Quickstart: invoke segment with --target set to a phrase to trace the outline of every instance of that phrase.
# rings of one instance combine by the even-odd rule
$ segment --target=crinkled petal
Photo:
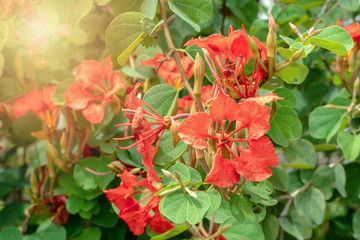
[[[239,103],[237,120],[240,121],[242,127],[248,129],[248,139],[257,139],[266,133],[270,128],[269,122],[270,114],[270,110],[267,106],[259,104],[253,101],[247,102]]]
[[[81,83],[78,82],[74,83],[69,87],[65,93],[65,102],[66,106],[71,108],[75,110],[82,110],[86,108],[90,102],[95,101],[93,100],[98,100],[99,97],[92,94],[88,91],[85,89],[81,88],[80,84]]]
[[[87,120],[88,121],[93,124],[97,124],[102,122],[104,118],[105,112],[105,104],[99,104],[93,103],[91,102],[82,112],[84,116]]]
[[[103,70],[101,69],[101,65],[98,61],[94,60],[86,60],[81,63],[81,64],[77,66],[75,75],[76,77],[79,81],[81,85],[87,88],[90,88],[95,84],[101,81],[103,74]]]
[[[268,167],[276,167],[278,164],[278,158],[275,152],[274,146],[270,140],[265,136],[263,136],[258,139],[248,142],[249,148],[247,149],[243,149],[237,148],[241,152],[241,156],[235,159],[235,164],[237,172],[243,176],[247,181],[262,181],[268,178],[272,175],[272,171]]]
[[[142,160],[143,165],[147,168],[147,177],[149,180],[149,181],[154,183],[157,182],[161,182],[161,180],[157,174],[154,168],[154,164],[153,160],[155,153],[156,155],[157,149],[153,146],[152,146],[150,142],[145,140],[138,144],[137,147],[138,152],[142,155],[143,159]]]
[[[232,42],[231,49],[234,55],[241,56],[244,58],[245,63],[247,63],[253,55],[252,51],[251,50],[248,38],[248,35],[245,33],[240,35]]]
[[[210,127],[211,121],[212,121],[210,115],[206,114],[208,113],[201,112],[193,115],[183,120],[180,124],[178,128],[178,133],[180,137],[185,143],[189,144],[198,149],[202,149],[207,147],[208,145],[206,141],[205,140],[208,134],[208,128]]]
[[[238,172],[237,172],[234,164],[234,160],[228,159],[223,159],[221,156],[222,152],[220,148],[215,156],[213,166],[210,172],[207,176],[205,180],[206,182],[214,185],[220,187],[227,187],[231,186],[235,183],[236,183],[240,180],[240,176]]]
[[[156,209],[154,209],[152,210],[156,213],[155,214],[152,218],[149,223],[149,226],[151,230],[157,233],[164,233],[176,226],[170,222],[162,217],[160,212],[157,207]]]
[[[131,92],[131,93],[126,96],[125,104],[125,108],[128,109],[136,110],[137,108],[142,106],[145,103],[135,95],[137,95],[137,92],[138,88],[142,85],[139,83],[137,83],[134,88]]]
[[[235,100],[226,95],[221,91],[220,90],[217,96],[212,102],[209,108],[212,119],[215,121],[227,119],[227,120],[231,121],[235,120],[238,114],[237,110],[239,106],[238,105],[235,101]]]
[[[245,99],[244,102],[253,102],[253,101],[261,105],[263,105],[267,103],[274,102],[274,101],[283,99],[282,97],[278,97],[275,93],[270,93],[263,96],[253,97]]]

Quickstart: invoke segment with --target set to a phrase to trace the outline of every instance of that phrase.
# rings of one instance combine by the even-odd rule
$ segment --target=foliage
[[[360,79],[360,43],[359,4],[358,0],[273,1],[269,6],[254,0],[75,0],[58,1],[52,0],[30,1],[11,0],[2,2],[0,6],[0,227],[0,239],[218,239],[267,239],[360,239],[360,133]]]

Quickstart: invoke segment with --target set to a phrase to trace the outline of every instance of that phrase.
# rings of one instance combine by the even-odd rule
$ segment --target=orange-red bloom
[[[168,61],[164,61],[161,65],[157,71],[157,72],[161,77],[166,84],[171,85],[177,88],[178,89],[182,87],[183,85],[180,72],[174,59],[172,58]],[[183,68],[188,79],[191,78],[194,73],[194,64],[190,57],[186,56],[188,55],[179,54],[180,58],[180,61]],[[154,58],[147,60],[141,61],[141,65],[149,65],[155,67],[153,68],[157,68],[162,60],[165,58],[164,54],[158,53],[157,53]]]
[[[29,92],[18,99],[13,105],[13,112],[15,117],[18,118],[24,115],[29,111],[31,111],[42,121],[46,123],[48,127],[55,127],[55,123],[60,113],[61,106],[55,105],[51,97],[54,93],[56,88],[55,84],[51,86],[44,86],[42,90],[35,89]]]
[[[75,75],[78,80],[78,82],[72,84],[65,93],[66,106],[76,110],[81,110],[85,118],[91,123],[101,123],[104,118],[105,110],[105,105],[115,99],[115,94],[121,89],[126,86],[120,73],[116,72],[113,72],[113,65],[110,56],[101,63],[95,60],[88,60],[84,61],[77,67]]]
[[[121,176],[122,183],[118,188],[107,190],[103,190],[110,202],[114,203],[116,207],[120,210],[119,214],[119,218],[123,219],[128,225],[131,231],[136,235],[140,235],[144,233],[144,230],[147,225],[155,232],[159,233],[163,233],[174,227],[174,225],[162,217],[158,208],[161,198],[162,197],[153,195],[159,190],[146,179],[137,180],[135,176],[125,170]],[[139,201],[135,200],[133,196],[139,194],[149,194]],[[135,190],[133,189],[140,186],[140,190]],[[141,206],[140,203],[144,203]]]
[[[226,37],[220,34],[214,34],[205,39],[192,39],[185,44],[185,46],[194,45],[203,48],[205,59],[217,82],[219,87],[226,88],[230,91],[230,96],[237,98],[248,98],[254,96],[260,82],[267,74],[258,63],[257,61],[265,61],[267,58],[266,53],[267,51],[266,46],[254,37],[251,37],[255,42],[259,51],[260,59],[255,59],[254,69],[252,74],[249,76],[245,73],[244,68],[251,58],[255,58],[250,46],[248,36],[244,30],[233,31],[232,27],[230,25],[228,37]],[[216,71],[219,70],[220,74]]]
[[[216,140],[218,149],[214,161],[212,168],[206,179],[207,182],[220,187],[227,187],[239,181],[241,174],[246,180],[253,181],[259,181],[264,180],[271,176],[272,172],[268,167],[275,167],[278,163],[278,159],[271,141],[263,135],[270,129],[269,123],[270,111],[268,107],[264,105],[260,105],[254,101],[248,101],[236,104],[235,100],[224,94],[220,91],[209,107],[210,115],[206,113],[197,113],[183,120],[178,128],[179,135],[184,142],[191,145],[196,148],[201,149],[208,147],[206,140],[208,138]],[[208,131],[212,121],[219,121],[220,127],[219,131],[213,135],[209,134]],[[245,131],[247,128],[247,137],[241,138],[232,138],[241,130]],[[240,141],[248,144],[247,150],[235,144]],[[235,121],[239,123],[234,130],[230,132],[231,126]],[[231,121],[228,127],[225,126],[225,120]],[[237,152],[233,152],[234,146]]]
[[[358,40],[359,42],[360,36],[360,24],[355,22],[352,23],[354,24],[343,26],[343,30],[344,28],[351,36],[353,38],[354,44],[357,44]]]

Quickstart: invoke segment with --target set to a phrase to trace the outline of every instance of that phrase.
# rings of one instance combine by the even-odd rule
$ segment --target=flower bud
[[[301,56],[305,49],[303,49],[305,48],[301,49],[295,52],[292,56],[290,60],[290,63],[294,63],[295,62],[301,58]]]
[[[294,32],[295,33],[297,34],[302,41],[304,40],[300,32],[296,26],[291,23],[289,23],[289,24],[291,28]]]
[[[36,197],[38,193],[38,180],[34,170],[30,173],[30,183],[32,190],[32,192]]]
[[[277,48],[277,38],[276,34],[271,27],[267,36],[266,42],[267,48],[267,57],[271,59],[273,59],[275,57],[275,53]]]
[[[250,47],[255,59],[259,60],[260,59],[260,55],[257,44],[256,43],[249,35],[248,38],[248,39]]]
[[[203,81],[205,74],[205,67],[204,62],[202,58],[199,53],[197,53],[195,58],[194,71],[194,79],[195,79],[193,92],[195,93],[193,94],[197,94],[201,95],[202,89]]]

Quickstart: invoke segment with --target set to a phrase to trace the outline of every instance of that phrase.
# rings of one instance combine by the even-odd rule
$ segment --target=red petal
[[[90,103],[82,112],[84,116],[87,120],[88,121],[93,124],[97,124],[102,122],[104,118],[105,112],[105,104],[101,103],[103,104]]]
[[[276,167],[278,164],[278,158],[276,154],[272,142],[265,136],[263,136],[258,139],[248,142],[249,146],[249,149],[242,149],[238,148],[242,156],[236,159],[235,164],[237,172],[243,176],[246,180],[251,181],[260,181],[264,180],[268,178],[272,175],[272,171],[267,167]]]
[[[143,84],[137,83],[131,93],[126,96],[125,107],[126,109],[130,109],[135,110],[139,107],[141,107],[144,103],[143,101],[136,96],[138,88]]]
[[[178,132],[181,139],[186,143],[191,145],[196,148],[201,149],[206,148],[208,145],[206,141],[205,140],[208,134],[208,128],[210,127],[211,121],[212,121],[210,116],[207,113],[201,112],[193,115],[192,115],[181,122],[178,128]]]
[[[15,119],[24,115],[29,111],[33,110],[34,114],[40,112],[44,108],[43,103],[41,100],[41,92],[36,89],[34,89],[21,97],[14,103],[12,108],[15,116]]]
[[[248,38],[248,34],[244,33],[240,35],[232,42],[231,49],[234,55],[241,56],[244,58],[246,64],[250,59],[252,56],[253,58],[253,54],[251,50]]]
[[[157,149],[153,146],[152,146],[150,142],[146,141],[143,141],[137,145],[137,149],[140,154],[141,154],[143,158],[142,161],[143,165],[147,168],[147,178],[148,178],[150,182],[161,182],[161,180],[157,174],[154,168],[154,164],[153,160],[155,153],[156,155]]]
[[[164,233],[176,226],[170,222],[162,217],[158,209],[158,208],[152,210],[156,213],[155,214],[152,218],[149,223],[149,228],[150,226],[151,230],[157,233]]]
[[[76,77],[79,81],[81,85],[87,88],[89,88],[101,80],[103,76],[103,70],[101,69],[101,65],[98,61],[94,60],[86,60],[81,63],[76,69],[75,77],[76,75]]]
[[[90,93],[87,89],[81,88],[80,84],[78,81],[77,83],[73,83],[67,90],[65,93],[65,100],[66,106],[71,108],[75,110],[82,110],[86,108],[91,101],[97,100],[95,96]]]
[[[222,150],[220,147],[217,153],[216,153],[214,161],[213,166],[210,172],[207,176],[205,181],[216,186],[221,187],[227,187],[231,186],[235,183],[236,183],[240,180],[240,176],[236,171],[234,163],[234,160],[226,159],[221,158]]]
[[[135,211],[137,210],[133,211],[127,211],[124,213],[120,212],[119,217],[125,221],[134,235],[142,235],[144,232],[145,228],[149,221],[151,217],[151,216],[148,212],[148,211],[141,210]]]
[[[253,102],[253,101],[261,105],[272,102],[278,100],[283,99],[282,97],[278,97],[275,93],[270,93],[263,96],[253,97],[245,99],[244,102]]]
[[[241,122],[241,126],[248,129],[248,139],[256,139],[260,137],[266,133],[270,128],[269,122],[270,114],[270,109],[264,105],[260,105],[255,102],[244,102],[238,104],[238,115],[236,119]]]
[[[219,91],[219,93],[215,99],[212,102],[209,108],[212,119],[215,121],[227,119],[227,120],[231,121],[235,120],[238,114],[237,110],[239,106],[238,105],[235,101],[235,100],[226,95],[221,91]]]

